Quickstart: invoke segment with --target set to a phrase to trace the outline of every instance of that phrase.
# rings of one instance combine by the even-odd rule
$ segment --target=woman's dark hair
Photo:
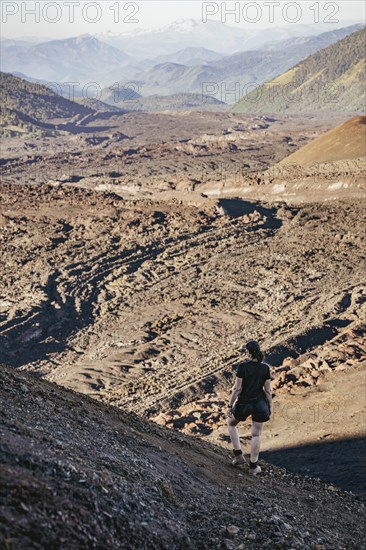
[[[251,357],[253,359],[260,363],[261,362],[263,361],[264,357],[264,355],[260,348],[260,347],[259,343],[253,340],[250,340],[245,346]]]
[[[251,357],[257,361],[259,363],[263,362],[264,356],[263,352],[259,349],[260,350],[255,350],[252,352],[250,352]]]

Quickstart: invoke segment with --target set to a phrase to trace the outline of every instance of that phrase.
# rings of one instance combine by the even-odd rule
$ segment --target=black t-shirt
[[[269,365],[265,363],[259,363],[255,361],[247,360],[238,364],[236,369],[237,377],[243,379],[241,393],[238,398],[238,402],[242,404],[256,402],[265,396],[263,387],[266,380],[271,378]]]

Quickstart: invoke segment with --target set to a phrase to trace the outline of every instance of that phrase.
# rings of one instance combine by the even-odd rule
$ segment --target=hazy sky
[[[265,28],[274,25],[313,23],[317,21],[330,23],[335,20],[346,21],[365,21],[365,4],[363,0],[343,0],[335,2],[326,1],[301,0],[290,2],[286,0],[277,1],[237,2],[203,2],[199,0],[147,0],[134,2],[101,0],[95,2],[87,0],[27,1],[13,1],[1,0],[1,34],[6,37],[37,36],[56,39],[87,33],[93,34],[110,30],[114,32],[129,32],[141,28],[161,27],[179,18],[202,20],[205,13],[208,20],[220,20],[232,26]],[[233,9],[237,10],[235,15],[228,12]]]

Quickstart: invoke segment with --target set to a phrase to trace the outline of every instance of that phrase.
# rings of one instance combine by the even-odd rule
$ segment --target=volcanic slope
[[[309,330],[334,334],[330,324],[358,318],[360,298],[364,292],[364,205],[355,200],[293,207],[282,204],[272,206],[240,200],[215,202],[198,196],[196,204],[144,200],[130,201],[114,195],[67,187],[3,185],[1,246],[4,259],[0,294],[2,299],[0,350],[5,363],[31,371],[96,398],[145,415],[154,414],[208,392],[221,384],[226,390],[232,379],[231,367],[243,339],[259,336],[266,350],[305,336]]]
[[[247,196],[265,197],[277,200],[282,197],[293,202],[333,200],[337,198],[357,198],[361,201],[365,201],[366,155],[366,115],[354,117],[322,134],[280,161],[265,171],[256,175],[256,183],[261,183],[261,186],[249,186]]]
[[[361,29],[332,45],[312,55],[286,72],[269,81],[260,88],[253,91],[245,96],[230,109],[234,112],[241,113],[295,113],[332,112],[365,113],[365,93],[364,89],[365,69],[365,30]]]
[[[284,165],[294,163],[300,165],[348,160],[366,157],[366,116],[356,116],[321,135],[281,161],[278,165]]]
[[[252,478],[245,467],[238,469],[232,468],[224,451],[210,444],[183,436],[45,381],[3,366],[0,370],[1,433],[2,437],[0,480],[0,544],[2,548],[53,549],[101,548],[142,549],[201,549],[278,548],[339,550],[361,548],[365,537],[359,518],[366,505],[353,495],[318,481],[287,474],[284,470],[262,463],[263,472],[260,478]]]

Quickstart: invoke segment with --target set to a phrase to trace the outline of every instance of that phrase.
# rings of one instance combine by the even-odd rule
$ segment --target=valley
[[[218,22],[208,26],[203,48],[200,24],[192,20],[175,22],[161,31],[136,33],[129,43],[123,34],[103,33],[42,42],[3,40],[10,72],[1,74],[0,245],[0,417],[0,546],[8,550],[101,548],[146,549],[218,549],[359,550],[365,541],[359,518],[365,507],[365,459],[366,267],[365,235],[366,123],[364,104],[364,29],[358,24],[312,35],[309,26],[280,29],[278,37],[253,30],[246,36]],[[227,405],[244,343],[252,338],[259,341],[271,370],[274,413],[264,429],[260,460],[262,475],[251,476],[246,466],[231,467],[232,450],[226,426]],[[259,76],[264,87],[295,82],[304,95],[300,101],[254,101],[251,92],[229,106],[214,94],[202,95],[202,84],[211,78],[216,85]],[[68,98],[44,85],[44,77],[53,76],[61,85],[69,74],[86,81],[96,70],[104,87],[101,99]],[[139,88],[131,98],[115,68],[139,79]],[[251,422],[239,425],[244,454],[248,458]],[[222,52],[213,49],[218,31],[228,40]],[[327,92],[335,81],[339,95],[330,105]],[[25,74],[26,66],[35,71],[41,62],[43,74]],[[110,77],[122,86],[117,98]],[[313,102],[312,84],[322,91]],[[170,46],[158,45],[162,33]]]
[[[1,355],[6,363],[128,411],[141,414],[171,428],[207,438],[226,447],[224,407],[233,376],[232,366],[240,356],[239,349],[245,339],[260,338],[272,366],[278,403],[285,407],[306,395],[310,397],[327,376],[339,368],[355,369],[355,377],[365,358],[364,335],[364,203],[357,201],[358,187],[338,201],[312,202],[312,198],[292,204],[279,196],[264,198],[263,186],[253,187],[257,172],[248,167],[242,177],[251,191],[247,200],[245,185],[230,175],[230,190],[219,169],[206,181],[202,181],[202,163],[225,162],[269,167],[331,126],[328,118],[305,118],[300,131],[297,117],[268,120],[245,115],[207,113],[199,117],[176,115],[114,115],[108,119],[128,141],[114,142],[102,127],[97,136],[107,138],[87,147],[88,131],[75,141],[72,135],[62,139],[64,151],[57,153],[57,136],[52,151],[39,148],[36,158],[25,152],[16,159],[10,146],[2,168],[3,175],[1,212],[3,264],[2,276]],[[360,334],[359,363],[351,353],[349,367],[340,359],[314,364],[314,356],[336,338],[354,339],[351,327]],[[291,433],[274,440],[278,425],[273,423],[264,449],[273,452],[278,448],[309,442],[305,431],[294,440]],[[300,370],[286,359],[308,353],[314,366]],[[349,435],[346,421],[332,434],[335,439]],[[338,384],[326,396],[326,403],[338,402]],[[165,130],[158,145],[153,129],[159,123]],[[364,418],[358,415],[354,434],[361,435]],[[210,195],[208,186],[221,184],[220,196]],[[175,125],[179,120],[182,140],[175,141]],[[166,169],[174,156],[175,174]],[[271,143],[265,150],[257,146],[261,140]],[[66,161],[69,173],[60,176]],[[137,186],[135,172],[137,162],[139,173]],[[86,127],[100,122],[86,121]],[[317,440],[311,430],[310,441]]]

